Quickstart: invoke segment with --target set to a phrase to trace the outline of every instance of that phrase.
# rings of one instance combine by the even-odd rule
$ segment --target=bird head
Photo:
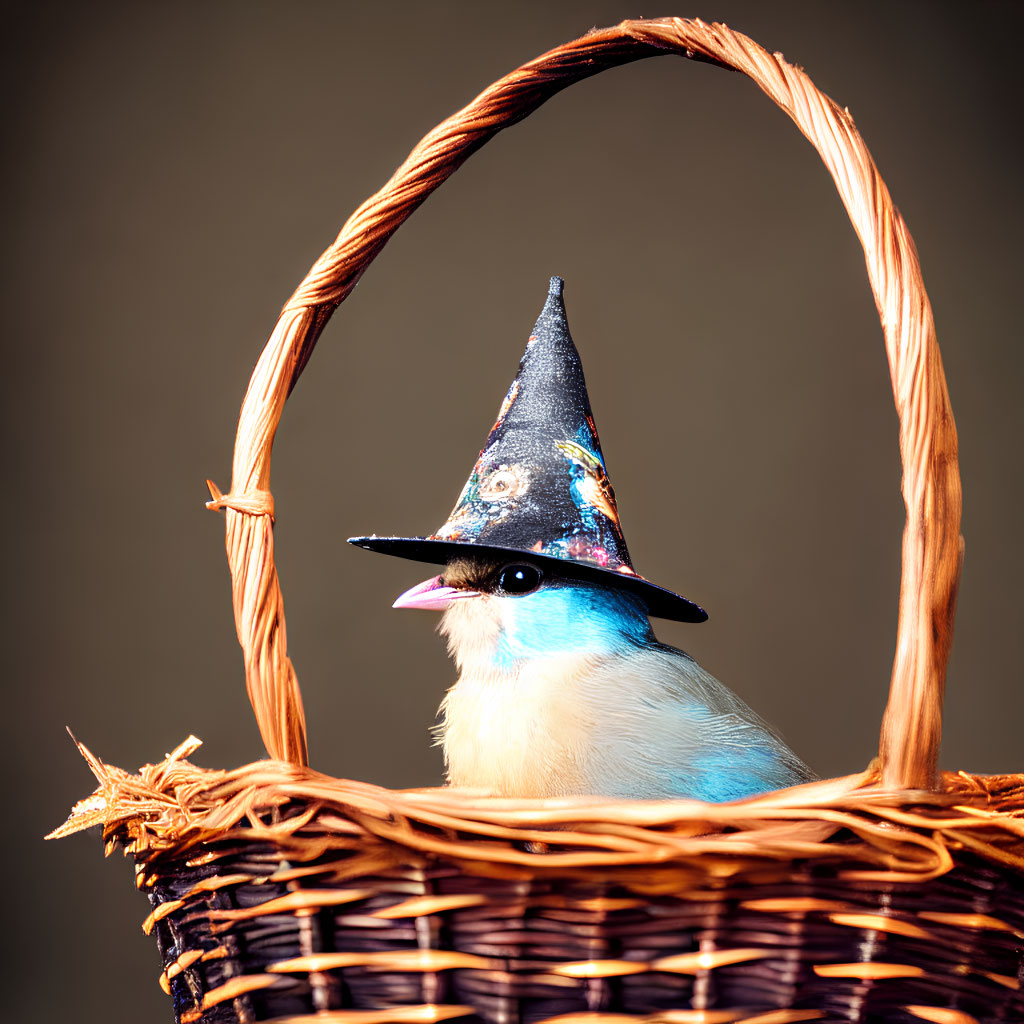
[[[492,555],[472,554],[451,559],[442,573],[406,591],[394,603],[394,607],[445,611],[440,628],[448,640],[449,650],[462,670],[473,667],[510,670],[525,660],[580,653],[600,655],[654,640],[643,599],[625,590],[560,574],[548,563],[533,562],[526,557],[499,559]]]

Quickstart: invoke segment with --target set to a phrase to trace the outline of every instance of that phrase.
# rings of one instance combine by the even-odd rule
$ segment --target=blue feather
[[[506,669],[523,660],[569,653],[585,653],[593,655],[619,654],[645,642],[654,642],[654,636],[641,601],[633,595],[606,587],[544,587],[531,595],[503,598],[503,628],[494,656],[495,666]]]

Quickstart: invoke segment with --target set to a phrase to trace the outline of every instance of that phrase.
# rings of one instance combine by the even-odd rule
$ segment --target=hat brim
[[[431,564],[446,564],[451,557],[464,555],[469,551],[501,557],[521,558],[550,567],[564,577],[583,580],[616,587],[637,595],[645,602],[649,616],[693,623],[706,621],[709,615],[698,605],[675,593],[651,583],[642,577],[596,566],[520,549],[421,537],[413,538],[368,536],[349,538],[348,543],[370,550]]]

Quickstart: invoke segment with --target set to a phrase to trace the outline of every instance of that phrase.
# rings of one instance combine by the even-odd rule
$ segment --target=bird
[[[579,355],[568,328],[561,278],[552,276],[544,306],[529,338],[515,377],[453,510],[439,529],[426,537],[350,537],[352,545],[442,566],[442,572],[400,595],[394,607],[444,611],[440,624],[459,676],[442,701],[437,738],[444,752],[448,783],[506,797],[539,798],[586,795],[636,799],[690,798],[719,803],[812,780],[813,772],[751,708],[683,651],[657,641],[649,620],[654,616],[698,624],[709,616],[698,604],[641,576],[632,564],[596,428]]]
[[[688,798],[720,803],[811,781],[813,772],[754,711],[685,652],[656,640],[642,599],[615,587],[572,578],[535,562],[470,553],[451,558],[442,573],[406,591],[394,602],[394,608],[443,610],[440,628],[460,674],[442,701],[436,737],[443,750],[449,785],[481,789],[499,797],[540,798],[591,795],[632,799]]]

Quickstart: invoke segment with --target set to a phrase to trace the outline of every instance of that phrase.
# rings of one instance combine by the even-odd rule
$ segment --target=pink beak
[[[409,589],[397,598],[393,605],[394,608],[407,608],[433,610],[446,609],[453,601],[481,596],[478,591],[457,589],[442,584],[440,576],[436,576]]]

